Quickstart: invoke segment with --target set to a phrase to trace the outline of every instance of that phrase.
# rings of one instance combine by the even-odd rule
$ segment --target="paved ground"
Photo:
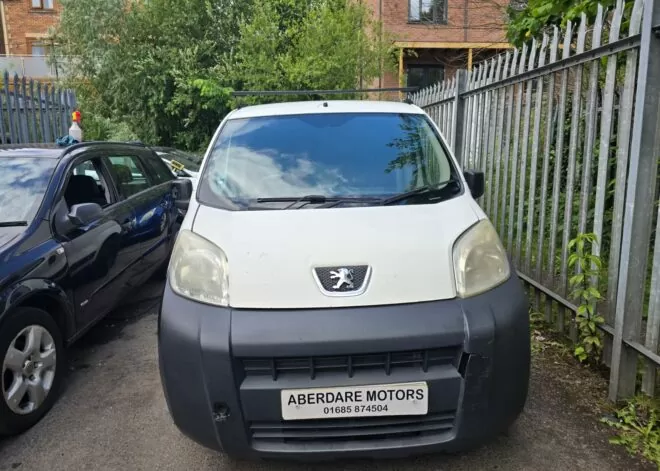
[[[562,470],[569,469],[592,470],[637,470],[654,468],[629,457],[621,449],[607,444],[608,433],[592,415],[571,401],[565,382],[558,380],[536,362],[533,374],[530,397],[524,413],[509,434],[482,448],[460,456],[436,456],[398,461],[345,462],[310,466],[298,464],[261,462],[256,463],[232,462],[197,445],[181,435],[170,420],[162,393],[157,366],[155,306],[161,285],[153,284],[141,293],[142,301],[120,309],[105,322],[90,332],[70,353],[71,372],[62,398],[48,416],[34,428],[20,437],[0,442],[0,470],[221,470],[288,470],[321,469],[330,471],[349,470]],[[574,377],[570,370],[564,377]]]

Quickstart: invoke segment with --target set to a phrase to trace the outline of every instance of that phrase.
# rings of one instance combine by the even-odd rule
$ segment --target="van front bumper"
[[[487,293],[470,298],[401,305],[311,310],[241,310],[208,306],[179,297],[166,287],[159,317],[159,367],[167,404],[175,424],[184,434],[204,446],[240,457],[323,459],[340,457],[392,457],[431,452],[456,451],[474,447],[497,435],[517,419],[526,401],[530,366],[529,303],[519,280],[514,277]],[[281,414],[280,390],[287,389],[403,383],[425,381],[429,390],[428,415],[422,416],[284,421]]]

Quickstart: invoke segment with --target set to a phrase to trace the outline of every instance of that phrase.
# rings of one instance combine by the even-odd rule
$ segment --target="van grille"
[[[367,280],[367,276],[369,272],[369,266],[364,265],[360,266],[332,267],[318,267],[314,269],[318,281],[326,292],[335,293],[349,293],[353,291],[360,291]],[[352,277],[352,288],[350,285],[344,284],[340,287],[335,289],[336,280],[332,278],[332,273],[342,268],[350,270]]]
[[[313,379],[320,373],[331,372],[344,372],[351,378],[358,371],[382,371],[387,375],[406,369],[412,369],[425,372],[432,366],[458,364],[460,353],[460,347],[447,347],[445,348],[400,352],[393,352],[336,356],[320,356],[277,358],[242,358],[242,364],[246,376],[269,375],[275,380],[282,374],[304,374]]]
[[[314,442],[342,442],[362,440],[372,440],[393,438],[398,439],[433,434],[445,433],[453,429],[455,418],[455,411],[443,413],[426,415],[421,417],[409,416],[345,419],[309,420],[297,422],[251,422],[250,431],[253,441],[263,443],[272,442],[299,444]]]

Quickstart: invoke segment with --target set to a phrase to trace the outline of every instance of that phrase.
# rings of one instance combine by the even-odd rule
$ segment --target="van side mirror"
[[[483,171],[475,170],[467,170],[464,172],[464,176],[467,182],[469,188],[471,192],[472,197],[476,199],[480,198],[485,192],[485,179]]]
[[[79,227],[84,226],[102,217],[103,211],[100,205],[96,203],[83,203],[72,206],[68,216],[69,220],[76,226]]]
[[[173,182],[173,195],[175,202],[175,204],[179,209],[186,210],[189,204],[191,196],[193,191],[193,187],[191,179],[187,178],[179,178]]]

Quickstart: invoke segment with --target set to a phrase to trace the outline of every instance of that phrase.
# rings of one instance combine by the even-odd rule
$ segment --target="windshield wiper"
[[[322,204],[327,202],[328,198],[322,195],[308,195],[300,197],[275,197],[257,198],[257,203],[285,202],[290,202],[292,203],[281,209],[288,209],[297,204],[303,202],[311,204]]]
[[[0,222],[0,227],[19,227],[28,226],[28,222],[26,221],[2,221],[4,222]]]
[[[257,203],[286,202],[290,202],[290,204],[280,209],[284,210],[289,209],[300,203],[304,203],[295,209],[300,209],[304,207],[308,204],[320,204],[331,203],[321,207],[324,209],[334,207],[344,203],[363,202],[375,202],[380,203],[381,199],[376,197],[328,197],[321,195],[307,195],[300,197],[277,197],[257,198]]]
[[[332,208],[338,206],[345,203],[376,203],[380,204],[383,199],[376,197],[343,197],[345,198],[340,198],[333,202],[322,207],[323,209]]]
[[[448,186],[452,184],[458,184],[460,181],[454,177],[443,182],[431,185],[427,185],[381,200],[380,205],[388,205],[403,201],[417,195],[430,192],[436,190],[444,190]]]

